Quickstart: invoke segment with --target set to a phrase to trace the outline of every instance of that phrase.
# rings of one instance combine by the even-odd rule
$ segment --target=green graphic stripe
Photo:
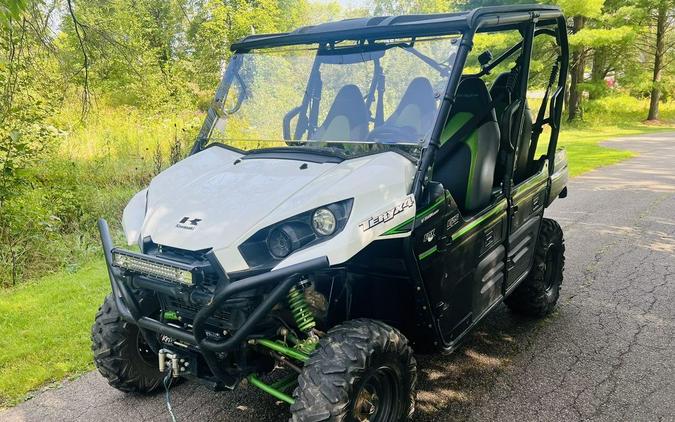
[[[422,260],[430,256],[436,252],[438,251],[437,246],[435,246],[430,249],[426,251],[419,255],[419,259]]]
[[[528,191],[540,185],[545,184],[547,177],[546,169],[544,169],[531,180],[523,183],[514,190],[513,195],[515,199],[529,192]]]
[[[452,242],[456,241],[465,235],[479,225],[495,215],[496,214],[505,210],[505,204],[500,206],[493,209],[484,215],[477,218],[470,222],[464,226],[462,228],[452,235]]]
[[[415,219],[419,219],[424,217],[428,215],[444,202],[445,198],[446,197],[442,196],[435,202],[430,206],[424,210],[391,229],[385,232],[383,235],[390,235],[403,233],[409,230],[406,226],[412,223]]]

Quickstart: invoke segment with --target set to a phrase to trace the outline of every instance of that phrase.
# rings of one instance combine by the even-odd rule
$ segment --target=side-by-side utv
[[[568,48],[565,19],[556,6],[485,7],[464,13],[358,18],[306,27],[287,33],[250,36],[230,46],[233,53],[190,156],[156,176],[125,208],[122,223],[128,243],[141,252],[114,248],[106,221],[98,222],[112,287],[96,318],[92,333],[96,366],[113,387],[128,392],[153,392],[169,378],[197,380],[215,389],[233,389],[243,380],[289,404],[293,421],[398,421],[410,417],[414,411],[416,366],[413,350],[453,351],[486,314],[503,302],[515,312],[541,318],[551,312],[558,299],[564,264],[564,247],[561,227],[543,214],[556,198],[567,196],[567,158],[557,145],[568,64]],[[473,46],[489,44],[491,34],[503,32],[513,44],[496,55]],[[289,377],[263,376],[282,367]]]

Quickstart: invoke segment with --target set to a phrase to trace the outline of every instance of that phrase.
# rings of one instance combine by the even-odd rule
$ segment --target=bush
[[[613,125],[621,127],[627,124],[630,125],[646,120],[649,107],[649,103],[648,99],[640,99],[621,93],[613,93],[599,99],[585,102],[584,105],[585,113],[583,122],[576,124],[585,126],[592,125]],[[675,120],[675,101],[662,101],[660,105],[661,119],[666,121]]]
[[[53,126],[65,129],[61,131],[53,130],[59,141],[52,141],[53,148],[34,155],[26,154],[30,161],[21,162],[21,179],[16,179],[7,191],[11,191],[0,208],[0,261],[7,264],[0,267],[0,286],[7,286],[63,268],[74,270],[100,252],[96,221],[102,216],[111,223],[115,235],[121,239],[119,225],[122,209],[133,194],[147,185],[154,174],[183,157],[192,143],[202,117],[197,113],[152,114],[129,107],[100,107],[83,122],[76,110],[77,102],[66,103],[61,113],[52,119]],[[162,166],[155,168],[152,154],[159,154]]]

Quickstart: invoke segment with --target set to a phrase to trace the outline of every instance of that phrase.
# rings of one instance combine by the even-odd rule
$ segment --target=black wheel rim
[[[136,349],[143,362],[150,366],[155,367],[158,365],[158,358],[156,354],[152,350],[139,330],[136,337]]]
[[[352,411],[353,420],[360,422],[376,422],[394,420],[396,417],[396,411],[400,389],[398,378],[393,370],[387,366],[382,366],[369,374],[360,384],[360,388],[357,390]]]
[[[546,294],[551,295],[556,287],[557,283],[556,277],[557,267],[557,255],[555,247],[552,244],[547,250],[545,259],[545,263],[544,280],[546,288]]]

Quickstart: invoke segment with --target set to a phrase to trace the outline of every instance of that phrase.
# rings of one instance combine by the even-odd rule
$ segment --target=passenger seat
[[[494,110],[488,112],[469,135],[458,142],[451,144],[446,142],[474,116],[484,114],[492,100],[485,84],[480,78],[470,77],[461,81],[457,91],[456,100],[440,139],[440,145],[433,171],[433,179],[442,183],[450,192],[462,211],[469,214],[480,210],[489,205],[492,195],[493,180],[500,139],[500,134]]]
[[[511,114],[509,109],[513,106],[512,100],[508,94],[507,85],[511,72],[504,72],[498,76],[492,85],[490,90],[490,94],[493,99],[501,99],[495,103],[496,118],[499,123],[500,133],[505,134],[509,129],[512,132],[511,139],[516,139],[517,123],[514,118],[516,114]],[[530,143],[532,135],[532,128],[533,122],[531,112],[527,100],[525,100],[525,110],[523,124],[523,129],[518,140],[518,151],[515,162],[514,183],[518,183],[529,177],[528,162],[527,164]],[[495,180],[496,184],[502,181],[504,175],[506,164],[506,154],[509,149],[509,145],[506,145],[508,138],[503,136],[500,147],[500,153],[498,159],[497,170]],[[520,87],[514,86],[514,92],[518,92]],[[505,112],[511,116],[506,118]]]

